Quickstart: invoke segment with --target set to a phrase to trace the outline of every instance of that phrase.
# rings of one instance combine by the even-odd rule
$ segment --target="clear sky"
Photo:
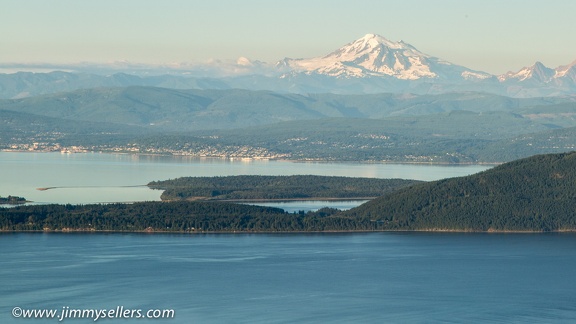
[[[125,60],[134,63],[202,62],[211,59],[235,59],[242,56],[267,62],[274,62],[285,57],[300,58],[324,55],[368,33],[379,34],[393,41],[403,40],[426,53],[466,67],[499,75],[510,70],[515,71],[539,61],[552,68],[576,61],[576,1],[572,0],[288,0],[281,1],[273,0],[0,0],[0,63],[67,63],[90,62],[102,63]]]

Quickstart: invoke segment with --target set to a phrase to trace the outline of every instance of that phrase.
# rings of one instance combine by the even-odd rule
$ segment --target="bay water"
[[[403,233],[244,234],[0,233],[0,323],[101,322],[214,323],[541,323],[576,322],[576,279],[573,273],[576,263],[576,235],[568,233],[540,234]],[[158,200],[160,193],[141,186],[150,181],[186,176],[208,176],[249,174],[272,175],[308,174],[432,180],[484,171],[488,166],[457,166],[327,163],[296,163],[284,161],[241,161],[102,154],[16,153],[0,152],[0,195],[19,195],[41,203],[77,203]],[[172,310],[173,317],[150,320],[141,318],[62,318],[64,310],[120,310]],[[34,320],[16,316],[19,310],[56,310],[55,317]],[[320,208],[325,202],[301,202],[309,209]],[[41,187],[56,187],[49,190],[37,191]],[[288,209],[304,205],[283,205]]]
[[[576,234],[373,233],[325,234],[99,234],[57,233],[1,233],[0,241],[0,323],[60,323],[58,318],[32,320],[13,316],[12,311],[18,307],[25,310],[54,309],[61,313],[63,309],[130,310],[173,310],[173,317],[153,320],[130,318],[100,319],[96,322],[115,323],[155,322],[160,323],[567,323],[576,321]],[[61,322],[95,323],[93,318],[64,318]]]
[[[0,196],[14,195],[24,197],[36,203],[70,203],[75,204],[144,201],[160,201],[161,190],[152,190],[145,186],[148,182],[187,176],[271,175],[315,175],[384,178],[397,178],[423,180],[435,180],[450,177],[467,175],[488,169],[486,165],[463,165],[393,164],[293,162],[285,161],[212,159],[171,156],[156,156],[121,154],[81,153],[77,154],[0,152],[0,168],[2,175],[0,182]],[[291,203],[288,207],[297,209],[297,204]],[[49,190],[36,190],[42,188]]]

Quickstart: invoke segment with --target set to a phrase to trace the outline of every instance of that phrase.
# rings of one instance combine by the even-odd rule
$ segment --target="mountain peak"
[[[251,60],[245,57],[242,56],[237,59],[236,64],[242,66],[253,66],[254,64]]]
[[[555,70],[549,68],[539,61],[536,61],[532,66],[523,68],[519,71],[515,73],[513,72],[509,72],[499,77],[500,81],[505,81],[511,79],[515,79],[520,82],[529,80],[533,80],[537,82],[548,83],[554,76]]]
[[[403,80],[434,79],[440,78],[444,79],[465,80],[483,79],[488,78],[488,74],[467,69],[436,58],[421,52],[411,45],[402,41],[398,42],[391,41],[384,37],[377,34],[369,33],[358,39],[345,45],[334,51],[324,56],[307,59],[285,59],[279,62],[277,66],[295,73],[314,74],[342,78],[387,77]]]
[[[369,39],[373,38],[382,37],[382,36],[376,34],[370,33],[366,34],[363,38],[362,36],[362,39]]]
[[[406,48],[406,44],[403,42],[393,42],[382,36],[377,34],[370,34],[370,33],[357,40],[349,44],[354,45],[365,45],[362,47],[376,48],[380,46],[384,46],[393,49],[399,49]]]
[[[394,42],[376,34],[368,34],[348,44],[325,56],[308,59],[284,59],[281,65],[289,67],[298,72],[303,72],[307,74],[319,74],[337,77],[352,78],[371,76],[390,76],[398,79],[411,80],[422,78],[436,78],[438,75],[430,71],[429,56],[417,50],[413,47],[403,42]]]
[[[380,35],[376,34],[369,33],[365,35],[357,40],[358,41],[364,41],[368,42],[371,41],[375,41],[379,43],[390,42],[389,40]]]
[[[554,77],[560,77],[571,76],[575,81],[576,79],[576,60],[571,63],[570,64],[561,66],[556,69],[556,76]]]

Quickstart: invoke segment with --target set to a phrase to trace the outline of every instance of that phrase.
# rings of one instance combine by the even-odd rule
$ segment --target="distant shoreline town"
[[[160,156],[188,157],[195,158],[208,158],[234,160],[259,160],[282,161],[305,162],[342,162],[365,163],[386,163],[409,164],[436,164],[443,165],[447,164],[454,165],[497,165],[505,162],[480,162],[464,161],[458,162],[434,161],[437,156],[422,156],[406,155],[403,160],[341,160],[334,158],[315,158],[311,157],[307,158],[293,158],[288,154],[279,154],[271,152],[263,148],[258,148],[246,147],[219,149],[215,148],[193,152],[181,150],[163,149],[146,149],[142,150],[133,146],[96,147],[74,146],[66,147],[55,144],[44,145],[39,143],[27,144],[12,145],[6,149],[0,149],[0,152],[31,153],[56,153],[67,154],[90,153],[117,154],[128,154]]]

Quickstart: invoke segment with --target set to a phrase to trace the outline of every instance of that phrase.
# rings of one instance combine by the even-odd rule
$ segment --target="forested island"
[[[161,200],[171,201],[178,200],[215,200],[238,201],[249,200],[253,201],[270,200],[364,199],[369,199],[381,196],[392,191],[421,182],[415,180],[393,179],[360,178],[329,176],[302,175],[284,176],[266,176],[243,175],[239,176],[205,177],[185,177],[163,181],[156,181],[148,184],[149,188],[163,190]]]
[[[545,232],[550,231],[576,231],[576,151],[571,153],[540,155],[511,162],[474,175],[422,183],[415,183],[391,190],[380,197],[348,211],[324,208],[316,212],[288,213],[278,208],[254,206],[217,201],[197,201],[147,202],[128,204],[87,205],[51,205],[19,206],[7,209],[0,209],[0,231],[133,231],[166,232],[278,232],[347,231],[468,231],[472,232],[517,231]],[[171,183],[187,183],[200,180],[184,178]],[[160,183],[156,186],[166,185],[171,182]]]
[[[14,205],[23,204],[27,202],[26,198],[16,196],[12,196],[10,195],[6,197],[1,197],[0,195],[0,205]]]

